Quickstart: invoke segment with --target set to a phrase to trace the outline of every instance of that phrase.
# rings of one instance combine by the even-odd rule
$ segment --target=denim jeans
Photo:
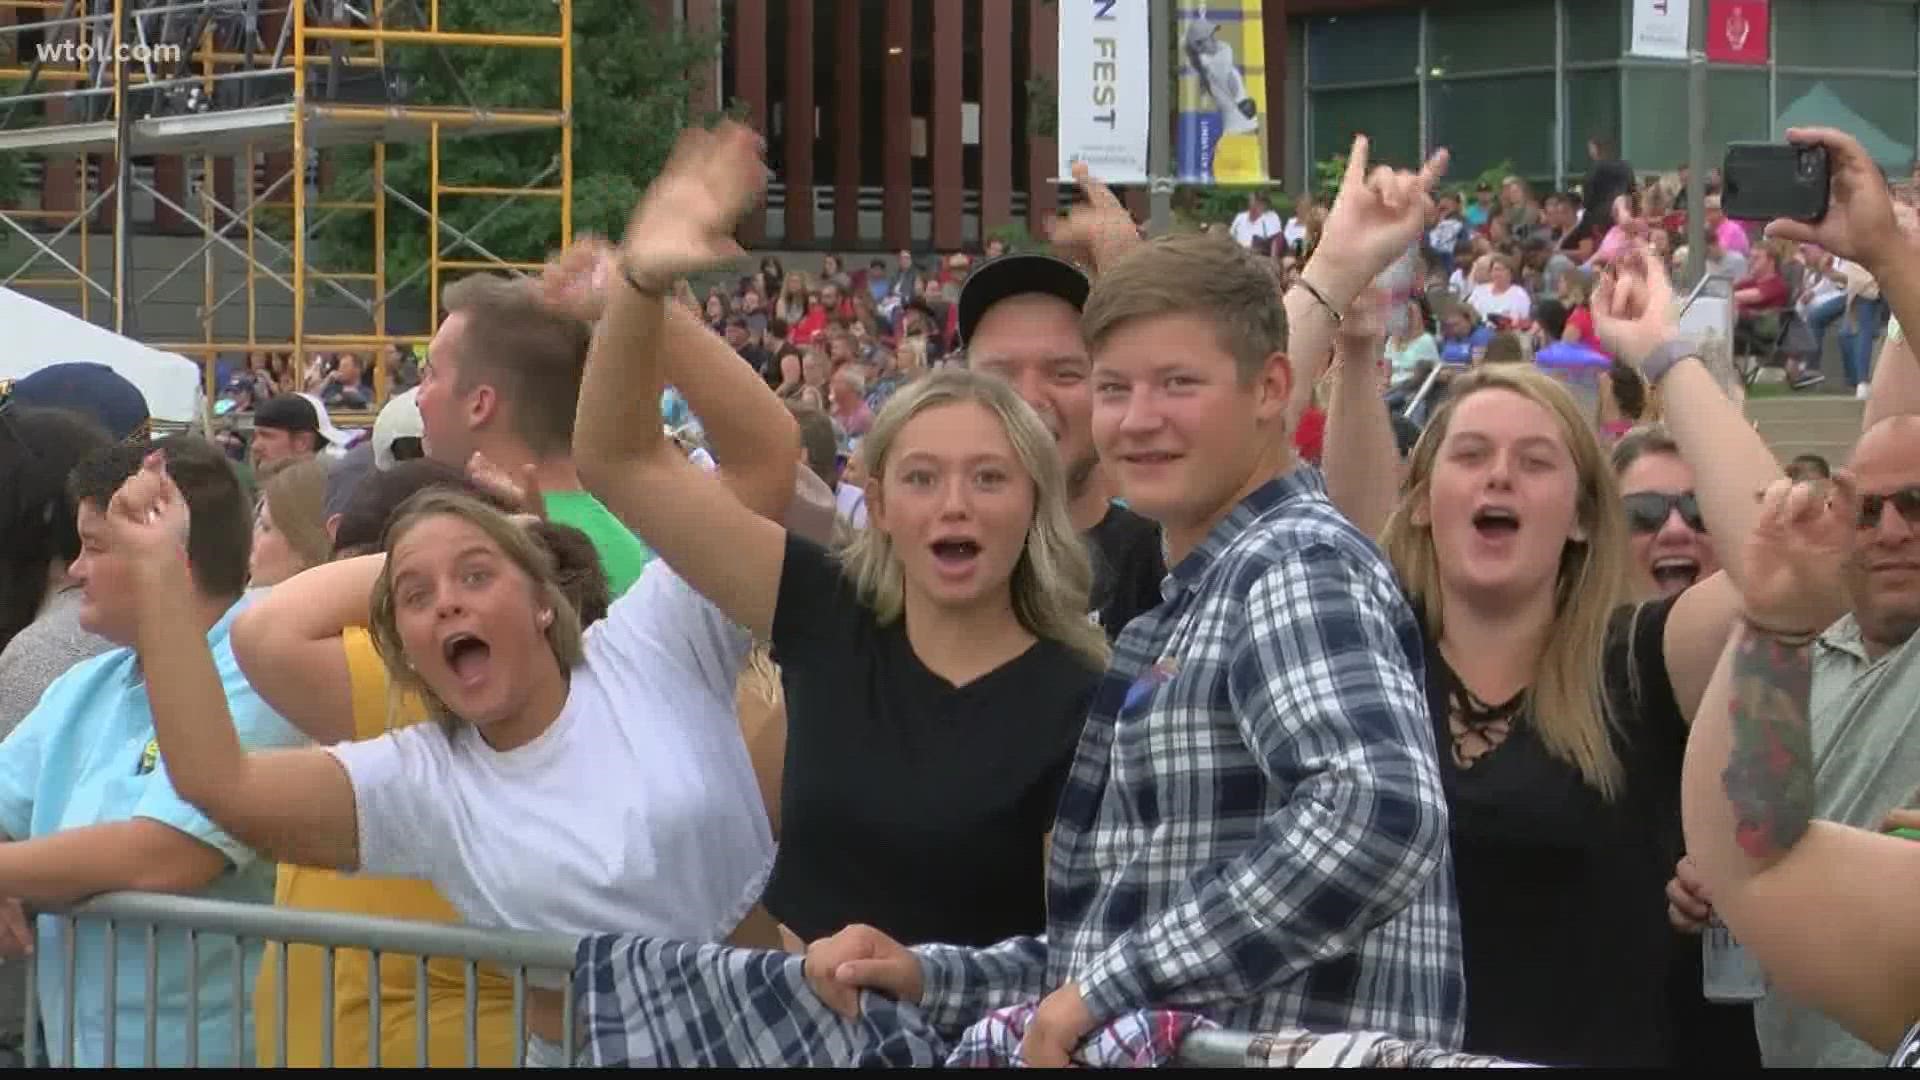
[[[1806,321],[1816,347],[1815,364],[1827,329],[1835,320],[1844,318],[1840,326],[1838,343],[1849,388],[1855,388],[1870,381],[1874,344],[1883,330],[1889,307],[1884,299],[1855,298],[1849,311],[1846,297],[1840,296],[1828,299],[1807,313]]]

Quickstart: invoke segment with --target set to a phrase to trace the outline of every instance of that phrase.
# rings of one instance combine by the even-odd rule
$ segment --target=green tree
[[[629,0],[573,0],[573,230],[618,236],[638,195],[663,164],[677,134],[691,121],[708,122],[716,117],[688,115],[692,78],[709,77],[719,38],[654,24],[648,6]],[[508,109],[554,109],[560,104],[559,54],[548,49],[389,46],[389,67],[405,75],[419,104]],[[542,261],[560,244],[560,211],[555,198],[449,197],[441,199],[441,220],[508,261]],[[441,185],[520,188],[557,162],[560,140],[557,130],[460,138],[449,126],[442,131],[440,174]],[[514,0],[440,0],[442,29],[472,32],[554,34],[558,29],[557,6]],[[316,231],[311,244],[316,267],[337,272],[365,271],[371,266],[372,215],[343,212]],[[426,218],[389,198],[386,246],[389,288],[410,277],[424,295],[428,237]],[[423,208],[430,206],[430,155],[425,144],[389,144],[386,153],[387,183]],[[322,199],[361,200],[371,197],[371,148],[334,150],[333,181]],[[456,240],[443,230],[440,240],[443,258],[474,261],[483,257],[469,247],[447,250]],[[539,187],[559,187],[557,168]]]

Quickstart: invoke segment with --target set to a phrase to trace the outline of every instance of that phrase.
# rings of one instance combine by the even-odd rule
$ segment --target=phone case
[[[1783,218],[1814,222],[1823,218],[1828,207],[1829,183],[1829,163],[1825,147],[1772,143],[1730,143],[1723,164],[1722,209],[1729,218],[1762,221]]]

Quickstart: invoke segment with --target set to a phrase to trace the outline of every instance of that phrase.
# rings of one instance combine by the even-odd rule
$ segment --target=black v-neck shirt
[[[806,941],[829,935],[854,922],[872,925],[904,944],[941,943],[983,946],[1045,931],[1044,845],[1100,671],[1060,644],[1043,640],[986,675],[958,688],[927,669],[912,651],[902,619],[881,627],[831,555],[807,541],[789,535],[772,630],[773,657],[781,666],[788,718],[779,850],[764,901],[769,912]]]
[[[1679,784],[1687,731],[1665,666],[1664,637],[1672,599],[1616,611],[1606,641],[1602,679],[1624,785],[1611,803],[1583,781],[1576,768],[1547,752],[1524,711],[1513,719],[1509,737],[1466,769],[1455,763],[1449,715],[1457,677],[1428,632],[1428,693],[1448,801],[1467,983],[1467,1050],[1536,1064],[1575,1066],[1659,1066],[1671,1061],[1674,1006],[1668,981],[1677,938],[1667,919],[1664,890],[1680,853]]]

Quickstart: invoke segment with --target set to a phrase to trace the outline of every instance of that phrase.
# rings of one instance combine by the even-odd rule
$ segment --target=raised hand
[[[1073,176],[1086,201],[1075,207],[1063,218],[1052,222],[1050,240],[1058,255],[1097,273],[1108,268],[1142,243],[1138,227],[1131,215],[1107,185],[1095,179],[1085,161],[1075,161],[1072,167]]]
[[[1785,132],[1788,142],[1824,146],[1829,154],[1830,194],[1827,213],[1818,224],[1777,218],[1765,227],[1766,236],[1816,244],[1841,257],[1858,261],[1872,273],[1879,273],[1890,259],[1901,257],[1911,245],[1897,224],[1891,192],[1877,165],[1859,141],[1842,131],[1829,128],[1794,128]]]
[[[1672,285],[1663,261],[1636,241],[1610,263],[1591,297],[1590,306],[1596,332],[1607,349],[1637,368],[1655,349],[1678,333]]]
[[[513,507],[518,515],[538,520],[546,517],[544,497],[539,484],[536,465],[528,464],[522,468],[518,477],[512,475],[477,450],[469,459],[466,469],[468,478],[477,486],[504,504]]]
[[[803,969],[808,982],[825,1003],[847,1019],[858,1018],[858,991],[864,988],[882,992],[898,1000],[917,1004],[923,996],[923,975],[919,959],[905,947],[871,926],[853,925],[829,937],[813,942],[807,949]]]
[[[126,480],[111,498],[106,517],[109,544],[115,551],[127,553],[141,570],[184,570],[187,566],[186,552],[191,530],[190,510],[183,496],[165,469],[163,452],[155,451],[146,455],[141,468]]]
[[[1761,514],[1745,546],[1743,593],[1746,617],[1755,626],[1782,636],[1802,636],[1820,633],[1848,610],[1844,569],[1854,541],[1857,499],[1850,476],[1843,469],[1832,481],[1795,483],[1782,477],[1763,494]]]
[[[744,253],[732,233],[739,221],[762,197],[768,174],[761,157],[762,139],[749,127],[729,120],[712,131],[695,127],[683,131],[663,171],[648,187],[631,216],[622,244],[628,274],[664,293],[679,276],[723,264]]]
[[[1445,149],[1437,151],[1419,171],[1396,170],[1384,165],[1369,169],[1369,140],[1363,135],[1355,137],[1342,183],[1325,221],[1318,244],[1307,268],[1315,287],[1330,293],[1329,301],[1342,307],[1407,251],[1422,233],[1433,205],[1432,188],[1448,167],[1449,155]]]
[[[607,287],[617,270],[617,252],[605,238],[590,234],[578,237],[572,245],[551,259],[537,280],[540,296],[548,308],[585,322],[597,322],[604,309]]]

